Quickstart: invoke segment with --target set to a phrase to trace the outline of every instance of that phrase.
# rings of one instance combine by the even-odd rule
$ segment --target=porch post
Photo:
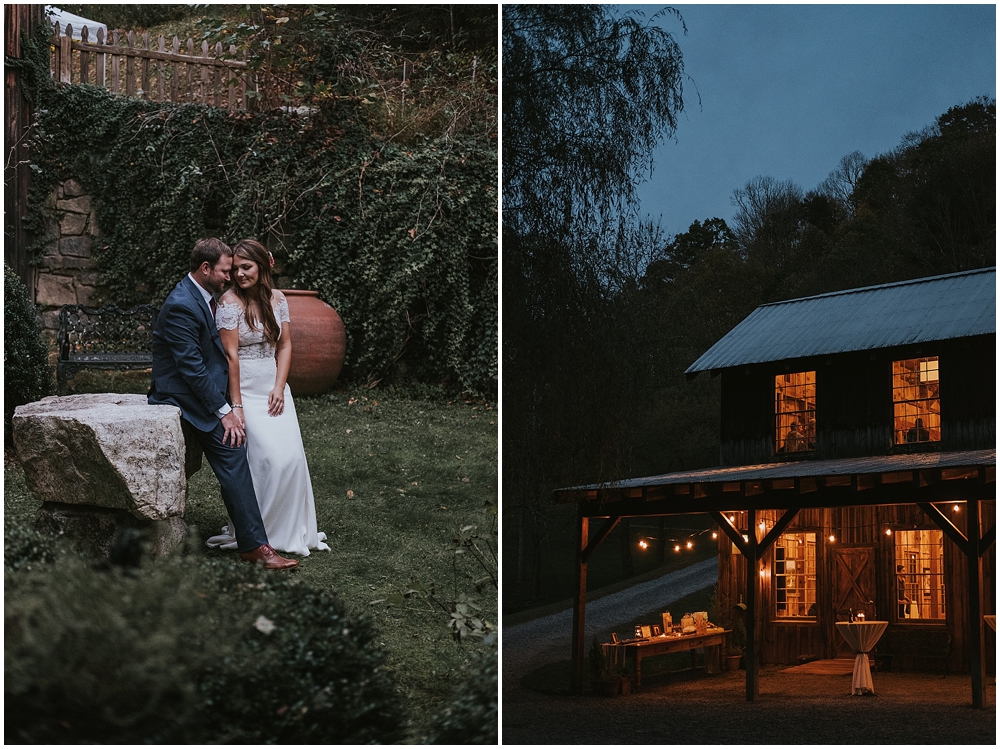
[[[585,554],[588,545],[589,527],[589,518],[581,514],[579,518],[579,532],[577,558],[577,584],[574,601],[573,614],[572,648],[573,670],[573,683],[571,687],[574,694],[582,695],[584,679],[584,657],[585,613],[587,582],[587,558]]]
[[[969,615],[970,623],[969,652],[971,672],[972,702],[974,708],[982,708],[984,704],[985,664],[983,643],[984,639],[984,622],[982,614],[983,582],[983,566],[981,552],[981,512],[979,499],[968,499],[967,504],[968,514],[966,534],[968,538],[967,554],[969,587]]]
[[[757,612],[757,598],[756,594],[758,570],[758,545],[756,531],[756,510],[750,508],[747,512],[748,524],[748,554],[746,560],[746,583],[747,609],[746,626],[747,640],[745,656],[746,664],[746,700],[751,702],[756,700],[759,696],[759,688],[757,674],[756,630]]]

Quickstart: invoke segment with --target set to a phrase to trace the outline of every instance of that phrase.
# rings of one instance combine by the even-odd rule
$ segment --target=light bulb
[[[713,532],[712,534],[712,538],[717,540],[718,536],[717,532]]]
[[[679,546],[681,545],[675,545],[675,552],[679,552],[681,547]]]
[[[885,533],[887,536],[891,536],[892,532],[891,528],[887,528],[885,532]]]
[[[689,549],[693,548],[693,542],[689,540],[686,545],[687,545],[688,550]]]
[[[828,538],[831,543],[835,541],[835,536],[831,534]]]

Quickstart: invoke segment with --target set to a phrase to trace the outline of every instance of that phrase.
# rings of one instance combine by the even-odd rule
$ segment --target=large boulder
[[[16,408],[13,418],[13,438],[29,490],[36,499],[49,503],[93,506],[124,511],[139,519],[155,521],[181,517],[184,512],[187,482],[185,467],[186,446],[178,407],[148,405],[145,396],[133,394],[81,394],[63,397],[53,396]]]

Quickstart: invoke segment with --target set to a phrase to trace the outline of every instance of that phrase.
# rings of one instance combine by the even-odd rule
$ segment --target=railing
[[[253,97],[256,87],[245,59],[236,59],[236,47],[230,46],[227,58],[220,42],[211,51],[207,42],[202,42],[197,55],[195,42],[189,38],[182,53],[180,40],[175,35],[168,52],[164,36],[159,36],[153,50],[149,33],[111,31],[107,40],[103,28],[97,29],[96,42],[89,41],[89,27],[82,28],[81,41],[72,39],[72,25],[67,25],[62,36],[57,22],[52,40],[52,75],[61,82],[96,85],[116,94],[177,103],[197,103],[231,109],[253,109]]]

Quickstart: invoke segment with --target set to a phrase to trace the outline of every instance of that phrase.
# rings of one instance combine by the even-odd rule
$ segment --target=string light
[[[892,534],[892,529],[890,528],[886,528],[885,534],[888,536],[891,536]]]
[[[833,543],[834,541],[835,543],[835,537],[832,533],[828,538],[829,542]]]
[[[712,532],[712,539],[717,539],[718,537],[718,533],[716,532]]]
[[[689,540],[686,545],[688,549],[694,548],[693,547],[693,542]]]
[[[638,546],[642,549],[644,549],[648,548],[648,544],[646,540],[644,538],[640,538],[639,542]]]
[[[959,511],[959,507],[956,503],[953,507],[953,512],[957,512]]]
[[[675,549],[674,547],[675,552],[679,552],[681,548],[680,545],[675,545]]]

